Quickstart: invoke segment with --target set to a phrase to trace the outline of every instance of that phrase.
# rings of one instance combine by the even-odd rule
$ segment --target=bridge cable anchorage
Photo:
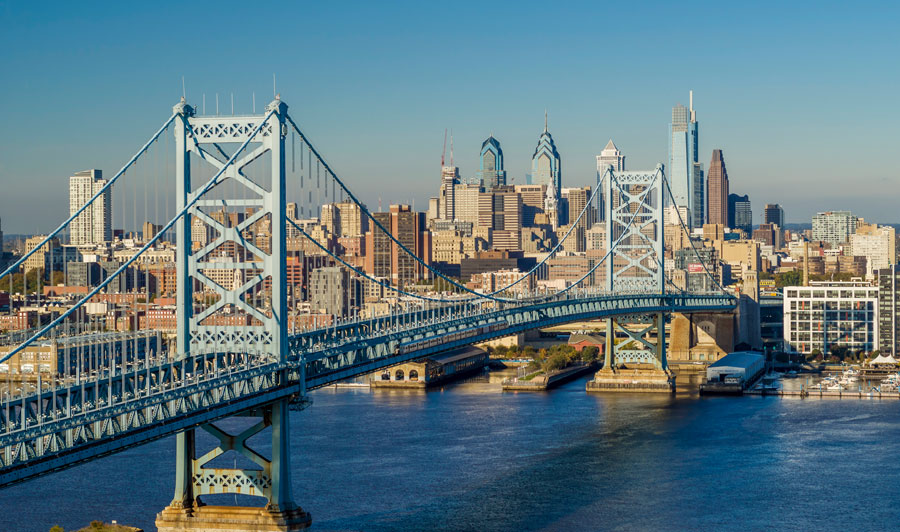
[[[62,322],[94,296],[106,287],[160,239],[181,218],[212,188],[219,182],[219,178],[233,163],[255,137],[275,112],[273,108],[263,118],[247,138],[216,174],[191,200],[136,253],[126,261],[114,272],[73,306],[28,339],[10,351],[0,357],[0,363],[6,361]],[[173,116],[181,116],[182,120],[186,120],[185,116],[177,114]]]
[[[403,244],[375,218],[371,213],[355,196],[324,160],[288,114],[287,119],[310,151],[324,167],[326,171],[349,197],[366,215],[372,222],[407,254],[432,273],[445,280],[454,286],[479,298],[490,299],[497,301],[502,299],[492,297],[504,292],[517,285],[538,271],[545,263],[551,259],[562,246],[592,204],[600,187],[595,187],[582,210],[563,237],[551,250],[547,255],[530,270],[506,286],[499,288],[493,292],[485,293],[476,292],[446,276],[423,261]],[[514,300],[504,299],[508,302]]]
[[[713,281],[722,293],[728,293],[716,277],[710,272],[705,262],[699,254],[696,248],[679,210],[676,208],[673,209],[676,213],[681,226],[687,235],[689,244],[690,244],[693,251],[698,260],[704,268],[705,272]],[[667,179],[663,178],[663,182],[671,200],[672,198],[672,205],[675,205],[675,200]]]
[[[32,255],[44,247],[47,243],[64,229],[68,227],[72,221],[80,215],[100,197],[109,190],[112,186],[150,147],[158,138],[171,124],[179,114],[174,113],[143,146],[119,171],[116,175],[112,178],[101,188],[81,207],[58,227],[44,238],[41,242],[30,251],[26,253],[0,274],[1,279],[13,272]]]

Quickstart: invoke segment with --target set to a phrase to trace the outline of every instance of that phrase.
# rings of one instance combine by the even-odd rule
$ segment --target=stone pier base
[[[216,532],[292,532],[308,528],[311,523],[311,516],[299,507],[286,511],[276,511],[261,507],[203,506],[195,506],[191,508],[175,508],[170,506],[158,514],[155,523],[159,532],[199,532],[203,531]]]
[[[627,392],[650,393],[674,393],[676,389],[675,375],[670,372],[647,365],[636,365],[631,367],[605,368],[596,373],[593,380],[587,382],[586,387],[587,392]]]

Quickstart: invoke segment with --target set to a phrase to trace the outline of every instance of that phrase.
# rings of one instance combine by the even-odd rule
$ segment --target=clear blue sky
[[[667,159],[667,126],[674,103],[687,104],[688,90],[693,89],[701,134],[701,160],[708,166],[713,148],[723,148],[733,192],[750,194],[756,222],[765,202],[781,202],[789,222],[807,222],[815,211],[847,208],[873,222],[899,222],[898,205],[900,97],[900,8],[896,2],[821,3],[771,2],[646,3],[556,2],[226,2],[0,2],[0,117],[0,215],[6,233],[47,231],[67,214],[67,177],[74,171],[97,167],[112,175],[167,117],[181,93],[181,76],[186,76],[188,100],[198,105],[205,92],[208,108],[216,92],[225,103],[234,92],[238,111],[249,111],[252,91],[260,103],[270,98],[273,71],[293,115],[334,167],[369,204],[415,201],[420,210],[437,191],[444,128],[453,128],[457,163],[464,177],[475,176],[480,143],[491,131],[503,144],[509,176],[522,183],[548,108],[551,129],[562,156],[565,187],[595,182],[595,156],[610,137],[626,155],[629,168],[651,167]]]

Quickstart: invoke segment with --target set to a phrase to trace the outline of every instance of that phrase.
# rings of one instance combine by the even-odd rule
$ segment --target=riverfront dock
[[[528,380],[516,377],[503,380],[502,387],[503,391],[543,391],[553,388],[587,373],[593,372],[596,368],[596,364],[576,364],[566,368],[545,374],[535,376]]]
[[[893,391],[889,392],[854,390],[821,390],[815,389],[809,389],[791,390],[751,389],[743,391],[745,395],[775,396],[792,397],[819,397],[823,398],[827,397],[838,398],[866,398],[889,399],[900,399],[900,392]]]
[[[409,362],[396,366],[390,370],[386,369],[379,373],[372,376],[369,383],[372,388],[425,388],[438,385],[465,377],[482,371],[489,362],[488,352],[473,346],[467,346],[448,351],[444,353],[419,360]]]

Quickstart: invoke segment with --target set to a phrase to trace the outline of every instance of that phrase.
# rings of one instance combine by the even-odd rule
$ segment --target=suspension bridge
[[[0,487],[5,488],[167,436],[176,435],[175,493],[171,504],[157,516],[159,530],[201,530],[217,519],[242,519],[274,531],[307,527],[311,517],[294,502],[291,487],[289,411],[307,407],[309,390],[456,347],[568,322],[606,319],[608,335],[623,330],[632,340],[626,350],[608,341],[603,367],[636,361],[666,371],[665,317],[671,313],[732,312],[736,301],[719,286],[708,293],[687,293],[668,280],[664,268],[663,217],[668,188],[662,165],[648,172],[606,172],[578,217],[549,254],[516,281],[492,291],[475,290],[442,273],[387,228],[333,171],[289,114],[287,104],[277,97],[260,116],[204,116],[182,100],[150,140],[78,210],[0,275],[0,287],[40,252],[53,270],[54,241],[72,241],[73,228],[100,203],[111,200],[116,228],[152,227],[99,283],[44,324],[13,336],[0,365],[49,343],[70,345],[45,377],[39,367],[35,381],[13,380],[8,369],[0,415]],[[383,315],[357,315],[324,323],[304,321],[297,292],[288,281],[287,256],[293,245],[325,255],[356,277],[395,295],[397,305]],[[425,291],[373,275],[320,240],[303,220],[329,201],[351,201],[408,263],[449,289]],[[605,197],[605,252],[584,276],[560,290],[524,290],[520,284],[529,277],[539,275],[598,197]],[[165,295],[160,281],[151,282],[151,272],[163,251],[174,251],[176,328],[171,340],[138,350],[141,316],[151,325],[152,302]],[[115,312],[97,312],[95,302],[115,300],[120,291],[140,295],[125,299],[133,320],[118,340],[98,346],[71,340],[117,329],[120,318]],[[234,493],[266,498],[265,512],[248,512],[200,505],[201,496]],[[229,434],[218,423],[228,417],[256,418],[256,422],[239,434]],[[232,451],[253,462],[254,468],[223,467],[215,460]],[[265,431],[271,439],[270,457],[251,449],[246,440]],[[196,436],[199,429],[218,443],[204,452]],[[643,321],[650,325],[636,334],[623,324]],[[289,201],[297,204],[295,216],[286,215]],[[28,303],[28,272],[22,292]],[[31,297],[40,303],[39,285]]]

